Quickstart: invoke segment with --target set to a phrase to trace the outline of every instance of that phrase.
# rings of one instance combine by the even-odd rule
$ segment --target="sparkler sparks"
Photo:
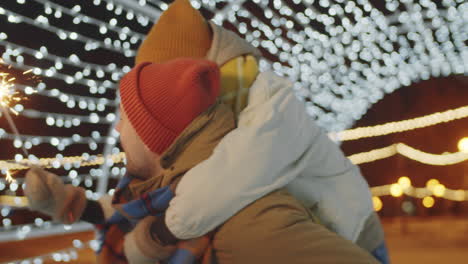
[[[10,73],[1,69],[4,68],[11,69],[11,65],[6,66],[5,62],[0,58],[0,74],[0,106],[4,109],[8,109],[17,116],[18,113],[13,107],[14,104],[19,102],[25,98],[21,96],[14,88],[15,84],[16,77],[13,77]],[[39,78],[31,73],[33,72],[33,68],[28,70],[22,73],[25,77],[20,78],[24,81],[28,81],[34,83],[40,82]]]
[[[1,69],[4,68],[11,69],[11,65],[5,66],[4,62],[0,57],[0,111],[5,117],[10,127],[13,131],[16,136],[16,139],[20,139],[20,134],[9,113],[9,110],[16,115],[20,114],[14,109],[14,105],[24,99],[15,89],[15,83],[13,82],[17,79],[8,72]],[[30,76],[29,75],[32,71],[32,69],[22,72],[25,77],[20,79],[24,81],[28,80],[33,82],[39,80],[37,76],[34,75]],[[16,181],[8,169],[6,172],[6,180],[11,183]],[[29,154],[25,147],[22,145],[21,147],[24,154],[28,156]]]
[[[11,77],[10,77],[8,73],[2,72],[0,72],[0,106],[4,108],[8,109],[12,112],[17,115],[19,113],[13,109],[12,106],[13,103],[18,102],[22,99],[18,94],[18,92],[14,91],[13,86],[14,88],[14,84],[13,81],[17,78]]]
[[[10,183],[15,182],[17,181],[15,180],[10,172],[10,171],[7,170],[6,173],[6,181]]]

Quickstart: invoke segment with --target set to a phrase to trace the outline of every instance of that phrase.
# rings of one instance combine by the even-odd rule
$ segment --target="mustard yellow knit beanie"
[[[199,11],[192,7],[189,0],[175,0],[162,14],[157,22],[152,28],[145,39],[142,43],[138,51],[135,61],[135,65],[143,62],[162,63],[177,58],[183,57],[204,58],[211,45],[211,34],[209,26]]]

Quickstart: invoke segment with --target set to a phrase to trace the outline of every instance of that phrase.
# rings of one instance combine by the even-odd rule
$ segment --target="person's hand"
[[[124,253],[129,264],[154,264],[161,260],[164,260],[170,257],[176,249],[176,246],[172,245],[168,245],[166,246],[162,245],[158,239],[153,237],[151,233],[151,226],[156,220],[157,216],[147,216],[138,222],[135,228],[124,237]]]
[[[24,191],[29,203],[29,207],[33,210],[41,212],[50,216],[55,220],[59,221],[65,224],[70,224],[76,221],[81,217],[86,205],[86,196],[83,188],[73,186],[69,184],[65,185],[58,176],[43,169],[38,167],[32,167],[26,174],[26,187]]]

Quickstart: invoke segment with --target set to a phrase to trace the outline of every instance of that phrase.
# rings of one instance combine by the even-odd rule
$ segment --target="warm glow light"
[[[455,164],[463,162],[468,160],[468,153],[458,152],[454,153],[436,154],[427,153],[417,149],[411,147],[403,143],[396,143],[387,147],[371,150],[371,151],[354,154],[348,157],[353,163],[357,165],[382,159],[390,157],[399,154],[413,160],[426,164],[430,165],[443,166]]]
[[[0,107],[5,107],[3,108],[10,109],[13,113],[17,114],[17,113],[11,106],[12,103],[20,101],[21,98],[17,96],[17,93],[13,90],[13,86],[14,86],[13,82],[16,78],[11,78],[8,73],[2,72],[0,72]]]
[[[379,211],[382,209],[383,205],[383,204],[380,198],[375,196],[372,197],[372,198],[374,209],[374,210],[378,212]]]
[[[64,165],[69,164],[79,163],[80,167],[93,166],[104,164],[105,160],[112,160],[113,164],[122,163],[125,159],[125,155],[124,151],[119,153],[106,156],[101,155],[97,155],[93,157],[86,158],[82,156],[72,156],[60,158],[42,158],[34,162],[27,159],[20,160],[16,162],[12,162],[7,160],[0,160],[0,167],[9,170],[21,170],[28,169],[30,164],[34,164],[41,167],[46,168],[57,168]],[[55,162],[57,165],[53,166]]]
[[[468,201],[468,190],[459,189],[457,190],[447,188],[436,179],[431,179],[426,183],[426,187],[414,187],[410,185],[406,188],[403,188],[403,186],[407,186],[406,180],[399,180],[399,182],[393,184],[377,186],[371,187],[372,196],[377,197],[388,195],[393,195],[391,196],[397,197],[401,196],[403,193],[408,196],[420,199],[430,196],[434,195],[434,196],[446,199],[453,201]]]
[[[405,189],[411,186],[411,181],[408,177],[404,176],[405,177],[400,177],[398,180],[398,184],[404,189]]]
[[[433,191],[434,195],[438,197],[440,197],[444,196],[445,192],[445,188],[446,189],[444,185],[443,184],[439,184],[435,186],[434,185]]]
[[[468,153],[468,137],[465,137],[461,139],[458,143],[458,147],[459,151],[464,153]]]
[[[429,179],[431,180],[427,181],[426,185],[427,189],[431,190],[432,192],[434,188],[434,187],[438,185],[439,185],[439,181],[436,179]]]
[[[429,208],[433,207],[435,202],[434,198],[433,198],[429,196],[428,197],[424,197],[422,201],[422,202],[424,206],[424,207]]]
[[[11,174],[10,171],[7,170],[6,173],[6,181],[10,183],[11,183],[16,181]]]
[[[345,141],[354,140],[362,138],[373,137],[391,134],[392,133],[397,133],[430,126],[459,119],[468,117],[468,106],[464,106],[459,108],[450,110],[443,112],[439,112],[417,118],[395,122],[392,122],[380,125],[369,127],[361,127],[347,130],[335,133],[330,133],[329,136],[333,138],[337,138],[341,141]],[[464,147],[468,150],[468,145]]]
[[[455,199],[459,201],[464,201],[466,196],[465,193],[465,191],[463,190],[458,190],[456,191],[455,192]]]
[[[401,186],[398,184],[392,184],[390,188],[390,194],[395,197],[398,197],[402,195],[403,194],[403,190]]]

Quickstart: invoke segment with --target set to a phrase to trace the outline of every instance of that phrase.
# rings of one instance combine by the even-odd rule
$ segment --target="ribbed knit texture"
[[[160,17],[156,24],[154,25],[141,45],[135,60],[135,64],[146,62],[155,62],[160,63],[177,58],[185,57],[204,58],[211,45],[211,35],[209,26],[198,10],[194,9],[188,0],[175,0],[169,7]]]
[[[142,140],[151,151],[161,154],[169,147],[180,133],[199,115],[210,107],[216,100],[219,93],[220,79],[219,69],[215,63],[206,60],[188,59],[179,59],[161,64],[141,63],[121,79],[120,90],[123,108],[131,123]]]

